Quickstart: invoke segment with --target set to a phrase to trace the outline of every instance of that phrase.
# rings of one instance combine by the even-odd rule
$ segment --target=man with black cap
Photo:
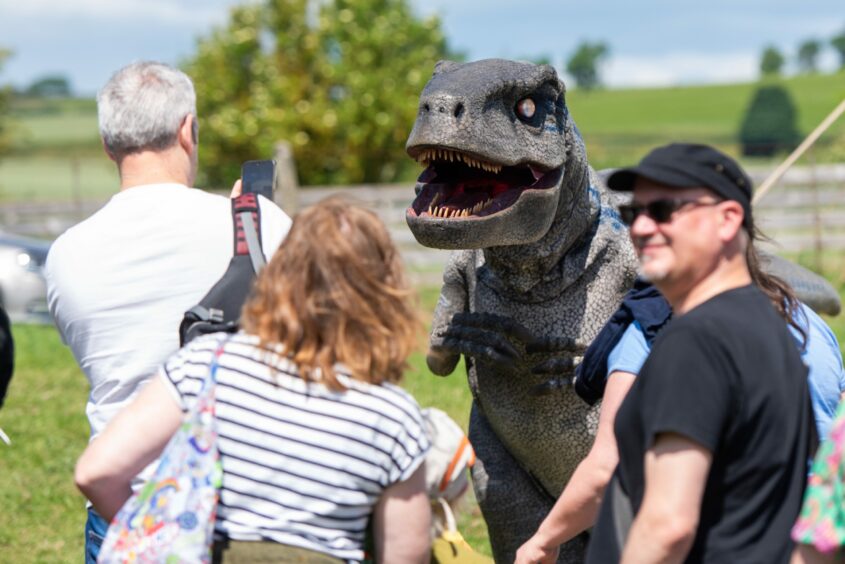
[[[750,180],[734,160],[707,145],[673,144],[653,150],[635,167],[617,171],[607,180],[610,189],[633,192],[632,204],[619,207],[640,260],[641,275],[655,284],[674,309],[674,321],[658,336],[649,357],[616,416],[615,430],[620,460],[604,498],[588,554],[588,562],[788,562],[791,549],[789,530],[800,507],[814,427],[806,378],[807,373],[793,339],[769,298],[753,282],[747,259],[753,233]]]

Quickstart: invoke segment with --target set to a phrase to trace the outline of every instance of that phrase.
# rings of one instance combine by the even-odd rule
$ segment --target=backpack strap
[[[187,310],[186,314],[192,314],[199,320],[220,323],[224,321],[224,313],[221,309],[213,308],[207,308],[200,304],[198,304]]]
[[[263,252],[260,234],[261,230],[261,216],[256,194],[252,193],[244,193],[232,200],[233,234],[234,256],[249,255],[253,269],[256,274],[265,266],[266,262]]]
[[[179,328],[180,347],[197,336],[213,332],[237,332],[241,308],[245,302],[257,274],[265,264],[260,234],[260,210],[256,194],[247,193],[231,200],[231,207],[233,231],[233,255],[226,270],[219,280],[213,285],[197,305],[185,312]]]

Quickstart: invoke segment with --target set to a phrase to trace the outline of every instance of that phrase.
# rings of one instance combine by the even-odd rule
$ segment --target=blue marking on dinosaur
[[[543,126],[543,132],[560,133],[561,131],[561,126],[559,125],[555,116],[556,112],[556,100],[547,100],[545,103],[545,110],[547,117],[546,121]],[[565,122],[567,116],[565,112],[563,121]]]
[[[599,190],[591,185],[589,188],[589,192],[591,203],[599,207],[599,222],[604,223],[609,223],[612,229],[617,232],[627,230],[627,226],[624,225],[618,212],[614,207],[610,206],[602,205]]]

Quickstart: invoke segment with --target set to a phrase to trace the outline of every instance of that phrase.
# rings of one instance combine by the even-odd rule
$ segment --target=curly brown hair
[[[350,372],[353,378],[373,384],[398,381],[406,367],[407,357],[416,345],[421,325],[414,290],[408,286],[400,257],[385,227],[375,214],[341,197],[332,196],[298,213],[284,242],[258,277],[252,296],[245,305],[242,314],[242,326],[246,332],[257,336],[264,347],[281,344],[286,354],[297,366],[301,376],[307,381],[318,380],[334,390],[344,389],[334,369],[335,363],[342,363]]]

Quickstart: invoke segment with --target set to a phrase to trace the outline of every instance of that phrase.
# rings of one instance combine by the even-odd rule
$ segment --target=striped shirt
[[[259,347],[257,338],[239,332],[226,343],[217,371],[216,410],[223,475],[216,529],[236,540],[268,540],[327,553],[345,560],[362,560],[367,523],[384,489],[411,476],[424,460],[429,444],[419,407],[410,394],[391,384],[376,386],[351,379],[339,367],[339,381],[349,389],[336,392],[319,383],[305,383],[291,362]],[[161,372],[184,412],[191,408],[222,337],[218,334],[198,338],[167,361]]]

